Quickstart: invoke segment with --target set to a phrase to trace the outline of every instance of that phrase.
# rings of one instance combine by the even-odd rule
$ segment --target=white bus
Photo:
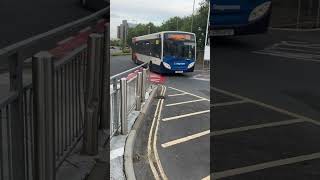
[[[150,70],[155,72],[162,73],[178,73],[193,72],[195,64],[196,56],[196,36],[194,33],[178,31],[165,31],[132,38],[132,59],[136,64],[146,63],[150,63]]]

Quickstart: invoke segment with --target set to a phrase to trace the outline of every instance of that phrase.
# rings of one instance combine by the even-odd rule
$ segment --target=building
[[[117,38],[120,39],[121,43],[125,45],[126,45],[128,33],[128,29],[132,27],[135,27],[136,25],[137,24],[132,24],[127,22],[127,20],[123,20],[122,23],[123,24],[119,24],[121,25],[117,27]]]

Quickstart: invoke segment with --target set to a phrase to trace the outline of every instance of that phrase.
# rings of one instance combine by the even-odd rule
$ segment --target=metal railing
[[[117,134],[121,133],[122,134],[128,134],[128,116],[131,112],[136,111],[140,111],[141,105],[145,100],[145,96],[146,92],[150,89],[151,85],[149,79],[150,73],[149,68],[142,68],[144,67],[148,67],[148,63],[146,63],[111,77],[110,80],[111,83],[110,88],[111,89],[110,94],[110,106],[111,104],[110,113],[111,111],[110,118],[110,138]]]
[[[96,13],[84,18],[10,46],[0,50],[0,65],[8,65],[9,76],[8,80],[9,92],[0,98],[0,179],[11,180],[29,179],[42,180],[54,180],[57,170],[79,141],[83,139],[83,152],[89,155],[96,155],[98,151],[98,128],[108,130],[109,120],[105,114],[109,100],[105,94],[109,94],[109,90],[102,92],[101,90],[109,85],[109,81],[103,81],[108,76],[109,60],[109,24],[105,24],[103,33],[92,33],[88,38],[87,44],[80,46],[61,59],[56,59],[47,51],[38,52],[46,47],[42,44],[50,44],[58,38],[75,31],[82,27],[90,25],[100,19],[108,16],[110,8],[105,8]],[[32,83],[23,85],[23,67],[24,59],[32,56]]]

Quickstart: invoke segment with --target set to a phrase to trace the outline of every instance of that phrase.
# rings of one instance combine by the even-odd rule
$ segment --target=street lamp
[[[193,26],[194,12],[195,4],[195,0],[194,0],[193,5],[192,19],[191,22],[191,31],[190,32],[194,31],[193,30]]]

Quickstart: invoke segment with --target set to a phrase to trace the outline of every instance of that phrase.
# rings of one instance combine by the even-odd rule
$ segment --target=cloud
[[[174,16],[186,16],[192,14],[193,6],[193,0],[111,0],[111,38],[116,38],[117,30],[117,26],[125,19],[132,23],[145,23],[152,22],[157,25],[159,25],[164,21]],[[195,8],[199,7],[200,0],[195,0]]]

